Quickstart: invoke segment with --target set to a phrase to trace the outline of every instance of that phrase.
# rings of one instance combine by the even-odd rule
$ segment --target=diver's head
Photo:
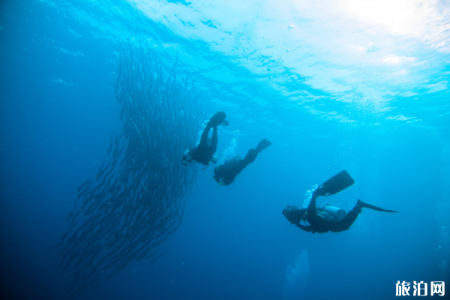
[[[291,210],[291,207],[288,205],[284,210],[283,208],[282,214],[285,215]]]
[[[187,166],[188,159],[188,155],[190,150],[186,150],[183,154],[182,162],[184,166]]]
[[[213,177],[216,181],[217,182],[220,184],[220,178],[216,173],[215,171],[217,168],[214,170],[215,175]]]

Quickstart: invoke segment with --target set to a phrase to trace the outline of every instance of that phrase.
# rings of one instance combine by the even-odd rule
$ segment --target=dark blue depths
[[[134,262],[113,278],[99,281],[91,291],[78,294],[79,299],[385,299],[395,298],[395,284],[398,280],[415,281],[444,280],[449,267],[442,267],[442,260],[448,257],[447,225],[439,214],[447,208],[441,204],[449,192],[448,182],[449,162],[442,142],[447,136],[416,127],[384,124],[382,132],[367,127],[347,126],[317,119],[306,113],[294,116],[276,107],[272,113],[284,117],[286,123],[304,128],[304,135],[299,139],[287,128],[265,131],[227,111],[230,126],[219,133],[219,154],[227,148],[239,129],[236,152],[242,156],[263,137],[273,142],[229,187],[220,187],[212,178],[212,167],[200,172],[188,200],[182,225],[161,247],[167,253],[154,263]],[[97,31],[81,19],[68,14],[64,7],[69,6],[96,14],[95,7],[85,3],[62,3],[60,9],[36,1],[12,2],[1,3],[0,35],[1,159],[0,259],[1,273],[0,289],[7,299],[58,299],[72,283],[71,272],[55,271],[59,261],[57,253],[46,248],[59,240],[68,225],[64,222],[73,204],[78,186],[96,174],[106,154],[112,130],[121,131],[119,109],[112,86],[117,70],[117,53],[124,42],[111,32]],[[360,199],[379,206],[400,211],[397,216],[364,210],[350,230],[337,234],[312,235],[301,231],[286,221],[280,212],[287,204],[302,206],[305,191],[344,169],[348,170],[357,184],[327,201],[348,210]],[[178,39],[127,8],[126,3],[116,2],[128,14],[137,18],[145,25],[126,24],[127,18],[117,19],[127,31],[148,35],[166,42],[189,43]],[[241,103],[249,111],[258,112],[256,103]],[[209,112],[227,109],[210,102]],[[171,64],[175,56],[164,52],[162,56]],[[82,36],[76,39],[68,28]],[[145,28],[152,25],[156,27],[146,33]]]

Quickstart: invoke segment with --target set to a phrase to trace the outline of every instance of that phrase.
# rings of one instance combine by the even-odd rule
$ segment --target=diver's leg
[[[200,142],[199,143],[199,147],[205,147],[207,144],[207,140],[209,132],[209,131],[211,127],[210,125],[207,125],[204,130],[201,136]]]
[[[248,165],[250,163],[254,162],[258,154],[258,151],[254,150],[255,149],[250,149],[247,154],[243,160],[243,162],[245,165],[244,167]]]
[[[317,216],[316,211],[316,200],[318,196],[314,193],[313,194],[311,200],[307,209],[307,220],[312,226],[316,221]]]
[[[347,214],[341,221],[337,222],[331,224],[330,231],[335,232],[339,232],[344,231],[349,229],[357,218],[360,212],[361,212],[361,208],[357,203],[354,208],[347,213]]]
[[[232,166],[228,171],[229,176],[233,178],[235,178],[238,174],[242,172],[245,167],[250,163],[252,163],[255,159],[257,155],[257,151],[253,150],[255,149],[250,149],[244,159],[239,161],[239,162]]]
[[[245,163],[244,160],[241,160],[241,161],[231,168],[228,173],[230,177],[234,178],[243,171],[243,170],[248,164]]]
[[[218,137],[217,126],[214,126],[213,128],[213,132],[211,144],[211,150],[212,154],[214,154],[217,148],[218,141]]]

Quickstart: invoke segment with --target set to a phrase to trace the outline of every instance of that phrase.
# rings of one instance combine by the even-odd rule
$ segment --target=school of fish
[[[117,99],[121,107],[120,118],[123,123],[123,132],[112,135],[107,157],[102,163],[96,176],[79,186],[78,195],[73,208],[66,220],[71,226],[63,235],[60,242],[49,248],[57,248],[61,259],[58,269],[65,271],[70,270],[74,279],[73,283],[64,296],[70,298],[79,292],[91,289],[101,276],[107,278],[115,275],[131,263],[139,260],[154,261],[165,253],[158,248],[160,244],[180,226],[182,220],[186,199],[196,179],[196,167],[192,165],[188,167],[182,166],[182,152],[195,144],[198,132],[206,115],[206,109],[194,87],[187,79],[181,80],[177,78],[176,69],[177,62],[170,72],[165,72],[157,55],[145,45],[140,45],[136,51],[129,42],[127,48],[121,51],[116,82],[114,86]]]

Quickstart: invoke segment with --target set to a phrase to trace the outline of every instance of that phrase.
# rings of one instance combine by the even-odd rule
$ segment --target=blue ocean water
[[[119,54],[129,41],[135,48],[140,42],[150,46],[166,66],[172,66],[178,56],[178,76],[190,76],[208,107],[209,116],[220,110],[226,111],[230,126],[219,129],[218,157],[220,161],[237,154],[243,156],[264,137],[272,142],[238,177],[231,186],[221,187],[212,179],[213,167],[200,172],[186,203],[182,224],[160,247],[165,253],[157,262],[135,261],[111,279],[100,279],[91,291],[82,291],[73,298],[89,299],[395,299],[397,281],[449,281],[450,229],[450,108],[449,104],[450,58],[449,1],[289,1],[82,1],[29,0],[25,1],[2,1],[0,5],[1,188],[0,231],[1,292],[5,299],[59,299],[73,282],[72,269],[63,272],[55,270],[60,260],[55,250],[46,248],[58,242],[70,225],[64,222],[73,205],[80,184],[96,175],[107,152],[112,133],[123,129],[113,86],[117,75]],[[356,182],[352,187],[328,199],[328,203],[350,210],[358,199],[385,208],[400,211],[394,215],[364,209],[350,230],[339,233],[313,234],[304,232],[289,223],[280,212],[288,205],[303,206],[306,191],[344,169],[350,173]]]

